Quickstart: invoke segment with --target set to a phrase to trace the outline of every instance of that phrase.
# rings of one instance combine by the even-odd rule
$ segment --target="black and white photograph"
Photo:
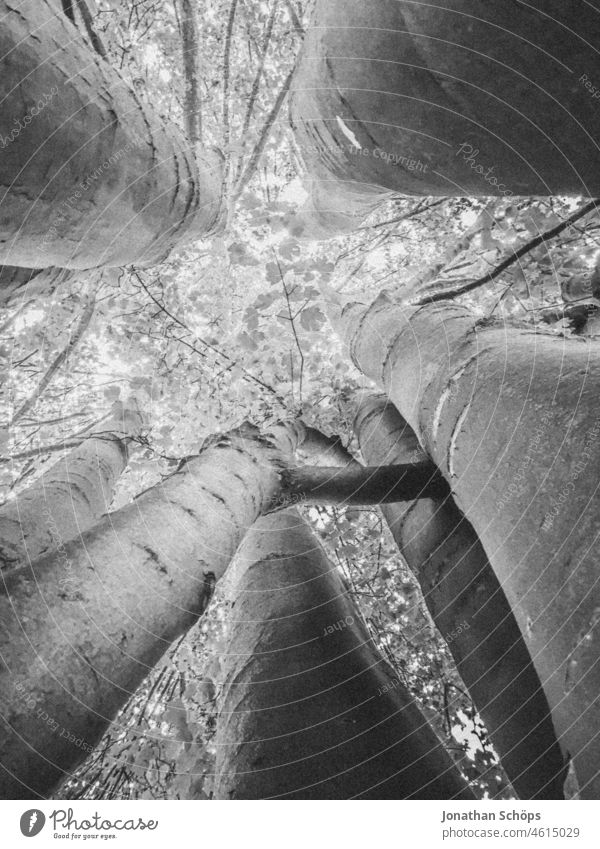
[[[600,0],[0,0],[0,844],[10,849],[28,842],[115,840],[123,847],[244,843],[248,847],[428,845],[596,847],[600,800]]]

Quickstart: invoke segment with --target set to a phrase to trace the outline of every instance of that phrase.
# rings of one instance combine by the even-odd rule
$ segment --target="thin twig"
[[[285,400],[277,393],[275,389],[254,375],[227,354],[209,342],[196,335],[196,337],[200,343],[233,366],[238,365],[244,377],[260,386],[269,392],[279,401],[285,406]],[[191,332],[185,323],[175,315],[151,293],[137,271],[134,275],[147,295],[159,309],[163,313],[184,330],[191,335]],[[206,353],[200,351],[192,344],[184,339],[176,338],[176,340],[205,359]]]
[[[256,72],[248,102],[246,113],[244,119],[242,130],[242,141],[249,127],[258,94],[261,80],[263,75],[267,56],[272,36],[278,6],[276,2],[273,5],[267,24],[266,32],[262,48],[262,52],[258,68]]]
[[[95,308],[95,300],[91,299],[85,307],[75,330],[71,335],[66,346],[55,358],[44,374],[33,393],[16,409],[6,428],[12,428],[19,419],[23,417],[37,402],[41,396],[83,337],[93,317]]]
[[[411,305],[418,306],[450,299],[471,291],[495,279],[515,263],[534,249],[559,235],[572,224],[598,208],[599,200],[594,199],[574,213],[568,218],[553,228],[541,234],[512,253],[502,262],[491,271],[477,279],[457,287],[428,295],[410,301]]]
[[[442,198],[426,206],[423,206],[421,201],[416,208],[407,213],[401,215],[397,217],[373,224],[357,228],[353,233],[358,233],[378,229],[382,227],[398,223],[411,219],[425,213],[446,202],[447,198]]]
[[[303,404],[303,383],[304,367],[305,361],[303,351],[300,343],[295,325],[295,321],[292,312],[289,292],[286,285],[284,275],[277,254],[273,250],[273,254],[278,268],[285,296],[290,323],[295,341],[300,357],[299,390],[299,404],[301,408]]]
[[[233,193],[232,204],[236,202],[255,173],[274,124],[285,101],[295,72],[295,67],[288,74],[272,108],[263,126],[260,137],[238,182]]]
[[[24,428],[45,426],[51,424],[57,424],[75,418],[84,418],[90,413],[84,412],[76,412],[66,415],[54,418],[38,421],[28,419],[20,422],[20,427]]]

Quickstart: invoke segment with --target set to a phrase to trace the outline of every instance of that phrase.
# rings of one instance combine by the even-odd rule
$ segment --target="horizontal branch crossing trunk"
[[[484,723],[512,786],[520,798],[563,798],[564,763],[556,738],[546,698],[517,624],[502,589],[477,536],[450,496],[445,498],[425,498],[408,503],[382,505],[381,510],[403,557],[419,583],[428,609],[447,645],[462,678]],[[370,396],[363,399],[356,416],[355,429],[362,455],[367,462],[386,463],[413,462],[424,455],[413,431],[385,396]]]
[[[434,465],[425,459],[421,462],[406,462],[393,465],[385,465],[363,468],[357,464],[350,467],[325,466],[295,467],[285,471],[283,477],[285,500],[290,504],[303,502],[323,504],[368,505],[405,501],[411,501],[416,498],[443,497],[449,493],[449,487]]]
[[[451,486],[458,506],[475,529],[509,601],[545,691],[564,755],[573,759],[583,796],[600,798],[600,588],[596,555],[600,525],[598,470],[600,462],[600,420],[596,411],[600,386],[600,346],[597,342],[562,338],[523,328],[478,322],[466,308],[457,305],[412,307],[392,303],[382,295],[368,308],[355,303],[345,309],[340,322],[356,365],[384,388]]]
[[[270,506],[279,493],[282,451],[292,451],[301,431],[290,425],[270,440],[247,430],[224,437],[127,506],[109,515],[80,537],[32,564],[12,571],[0,591],[0,798],[26,798],[48,794],[60,779],[86,757],[117,712],[177,636],[187,631],[204,609],[207,582],[220,579],[249,526]]]

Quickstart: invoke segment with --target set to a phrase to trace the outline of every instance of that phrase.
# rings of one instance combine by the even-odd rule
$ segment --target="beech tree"
[[[263,437],[249,429],[218,439],[196,458],[188,458],[167,479],[139,495],[134,503],[113,512],[82,534],[91,517],[82,515],[78,537],[66,545],[52,536],[73,530],[73,520],[64,501],[75,491],[73,510],[76,527],[78,499],[93,510],[91,496],[101,500],[107,478],[95,471],[86,455],[68,459],[22,497],[25,516],[22,525],[25,559],[46,554],[32,564],[24,563],[6,574],[2,593],[2,651],[5,664],[1,714],[8,729],[0,745],[0,762],[3,768],[2,795],[22,794],[24,788],[35,793],[48,793],[65,771],[73,767],[88,753],[114,715],[175,638],[186,632],[206,607],[206,587],[220,579],[246,531],[261,514],[300,500],[320,499],[320,480],[329,473],[288,474],[289,458],[306,433],[302,424],[288,424]],[[415,480],[410,466],[399,466],[398,485],[409,499],[428,487]],[[30,510],[38,521],[45,505],[44,484],[55,488],[48,494],[54,504],[46,527],[32,534]],[[384,481],[371,490],[378,471],[366,470],[366,500],[379,500],[383,484],[389,488],[389,469],[383,469]],[[66,492],[58,494],[63,466],[73,478]],[[68,733],[57,734],[56,717],[68,717]],[[15,535],[12,511],[3,517],[7,533]],[[355,475],[346,480],[346,490],[361,492]],[[344,500],[344,485],[339,485],[337,499]],[[425,464],[425,474],[431,478],[431,464]],[[76,475],[81,475],[82,485],[77,490]],[[128,579],[121,573],[126,560]],[[146,591],[140,598],[140,579]]]
[[[246,530],[279,493],[276,448],[268,442],[234,435],[185,463],[169,479],[140,495],[135,502],[106,517],[77,539],[56,549],[37,562],[17,568],[5,579],[2,595],[2,648],[4,663],[1,711],[6,732],[0,744],[3,797],[18,798],[24,793],[47,794],[64,774],[89,753],[114,714],[178,635],[188,629],[205,607],[206,581],[220,578]],[[66,719],[58,735],[56,724],[62,716]]]
[[[358,0],[318,0],[294,83],[292,126],[311,175],[310,213],[326,233],[351,226],[390,191],[407,195],[520,196],[568,194],[598,196],[598,133],[600,129],[593,70],[596,66],[595,42],[600,26],[596,12],[589,4],[574,16],[561,0],[515,8],[501,0],[487,3],[484,10],[474,0],[431,6],[378,1],[367,6]]]
[[[526,647],[502,588],[472,527],[456,506],[451,496],[441,499],[426,499],[382,506],[382,511],[403,556],[417,578],[433,620],[446,640],[459,672],[477,707],[514,789],[521,798],[563,798],[564,764],[556,739],[546,698]],[[414,433],[385,396],[364,397],[358,412],[355,427],[363,458],[377,464],[404,462],[423,456],[423,451]]]
[[[104,514],[108,512],[116,483],[127,463],[131,438],[138,435],[142,422],[139,411],[116,402],[109,419],[94,429],[82,442],[46,471],[18,497],[7,503],[0,510],[0,562],[3,568],[19,566],[32,561],[74,538],[92,526]]]
[[[39,268],[33,269],[15,266],[1,265],[0,270],[0,303],[4,306],[9,306],[22,300],[34,299],[36,295],[52,293],[58,285],[68,277],[70,273],[67,269],[45,268]]]
[[[177,129],[158,120],[103,57],[89,49],[57,0],[44,0],[43,4],[27,1],[16,7],[8,3],[0,7],[3,20],[0,54],[12,57],[3,74],[4,110],[18,125],[2,136],[3,152],[0,179],[3,188],[2,207],[1,261],[12,266],[79,268],[124,265],[134,261],[150,263],[164,257],[177,243],[207,234],[217,225],[220,210],[221,160],[215,152],[194,152]]]
[[[223,678],[217,726],[217,765],[216,798],[226,799],[303,798],[330,799],[473,798],[464,781],[407,690],[376,650],[341,578],[310,529],[294,509],[262,519],[251,528],[235,558],[232,593],[236,599],[223,666]]]
[[[503,587],[542,683],[565,759],[573,760],[583,797],[594,798],[598,795],[597,636],[595,611],[598,605],[594,564],[589,542],[596,538],[596,467],[598,426],[593,413],[597,379],[595,362],[591,356],[595,346],[500,324],[479,326],[471,311],[458,305],[411,307],[394,304],[383,294],[369,307],[350,305],[341,318],[354,362],[385,389],[451,485],[457,503],[477,533]]]
[[[199,89],[195,11],[189,3],[176,4],[173,13],[181,32],[185,89],[182,131],[172,119],[167,121],[139,97],[139,79],[127,80],[115,67],[85,3],[77,4],[69,16],[60,0],[44,0],[43,6],[30,0],[15,8],[9,3],[0,8],[4,22],[0,53],[6,67],[3,76],[3,104],[12,124],[0,137],[3,151],[0,180],[3,189],[0,262],[35,269],[53,267],[76,269],[123,266],[134,262],[150,266],[166,258],[174,248],[221,231],[233,198],[238,197],[255,173],[289,88],[292,73],[276,95],[255,142],[256,128],[250,126],[253,116],[264,107],[264,87],[268,80],[265,61],[273,28],[274,13],[240,130],[239,143],[232,132],[239,129],[230,118],[232,96],[229,88],[231,48],[227,48],[223,80],[223,118],[213,143],[201,148],[202,98]],[[133,50],[130,44],[120,46],[120,66]],[[231,44],[235,5],[226,41]],[[82,26],[75,25],[84,9]]]

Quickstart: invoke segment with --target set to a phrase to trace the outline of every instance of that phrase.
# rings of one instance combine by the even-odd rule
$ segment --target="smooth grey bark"
[[[442,0],[433,4],[390,0],[317,0],[292,89],[291,120],[298,145],[308,166],[312,192],[305,215],[326,233],[350,228],[389,192],[422,196],[600,195],[600,114],[596,93],[600,84],[596,47],[600,40],[600,17],[594,4],[547,0],[513,3],[502,0]]]
[[[235,600],[228,644],[222,660],[223,679],[217,725],[217,766],[216,797],[222,799],[405,799],[473,799],[462,776],[406,689],[375,648],[340,575],[326,555],[309,527],[294,509],[260,519],[248,533],[236,557],[229,591]]]
[[[0,507],[0,568],[13,567],[31,562],[83,533],[108,511],[116,483],[128,461],[130,440],[140,432],[142,417],[137,409],[117,402],[109,419],[94,429],[85,440],[41,475],[33,484]]]
[[[9,266],[79,268],[126,265],[133,262],[148,264],[163,260],[175,246],[206,236],[219,226],[222,188],[222,158],[215,151],[194,151],[176,126],[164,123],[134,92],[116,70],[86,44],[79,31],[65,15],[59,0],[4,0],[0,4],[0,45],[2,118],[0,125],[0,262]]]
[[[185,632],[204,611],[207,586],[220,579],[247,530],[257,518],[285,502],[285,474],[297,445],[307,437],[307,430],[300,421],[272,427],[266,435],[249,426],[211,441],[200,455],[183,461],[178,470],[119,510],[107,515],[84,533],[28,565],[9,570],[0,588],[0,797],[17,798],[45,795],[89,753],[118,711],[176,637]],[[60,522],[69,516],[57,507]]]
[[[308,503],[346,505],[365,505],[409,501],[420,498],[443,497],[449,493],[448,485],[432,463],[425,459],[419,462],[406,462],[393,465],[372,466],[364,468],[357,464],[350,467],[326,466],[292,467],[283,473],[284,496],[288,504]]]
[[[23,302],[32,300],[40,295],[49,295],[64,281],[70,276],[71,272],[65,269],[55,268],[29,268],[0,265],[0,307],[11,307]]]
[[[512,786],[520,798],[563,798],[564,762],[555,734],[546,697],[506,597],[472,526],[460,512],[451,496],[443,498],[424,498],[409,503],[381,505],[381,511],[405,561],[419,582],[426,605],[456,664],[459,673],[484,723]],[[364,396],[358,409],[354,427],[362,455],[367,462],[387,463],[414,462],[425,456],[412,429],[384,395]]]
[[[532,329],[505,326],[500,322],[481,322],[466,308],[455,304],[415,307],[391,303],[384,295],[368,306],[351,304],[337,320],[357,366],[384,389],[450,485],[458,507],[473,526],[505,592],[543,686],[565,759],[572,758],[583,798],[600,798],[600,586],[595,552],[600,532],[598,469],[600,462],[600,424],[596,412],[600,380],[600,347],[596,341],[562,338]]]
[[[221,437],[197,457],[187,459],[171,476],[138,496],[134,502],[109,515],[79,537],[31,564],[14,570],[0,585],[0,798],[43,797],[90,752],[119,709],[174,640],[195,622],[205,607],[206,585],[220,579],[248,528],[278,495],[283,454],[293,450],[302,430],[291,425],[266,438],[248,429]]]

